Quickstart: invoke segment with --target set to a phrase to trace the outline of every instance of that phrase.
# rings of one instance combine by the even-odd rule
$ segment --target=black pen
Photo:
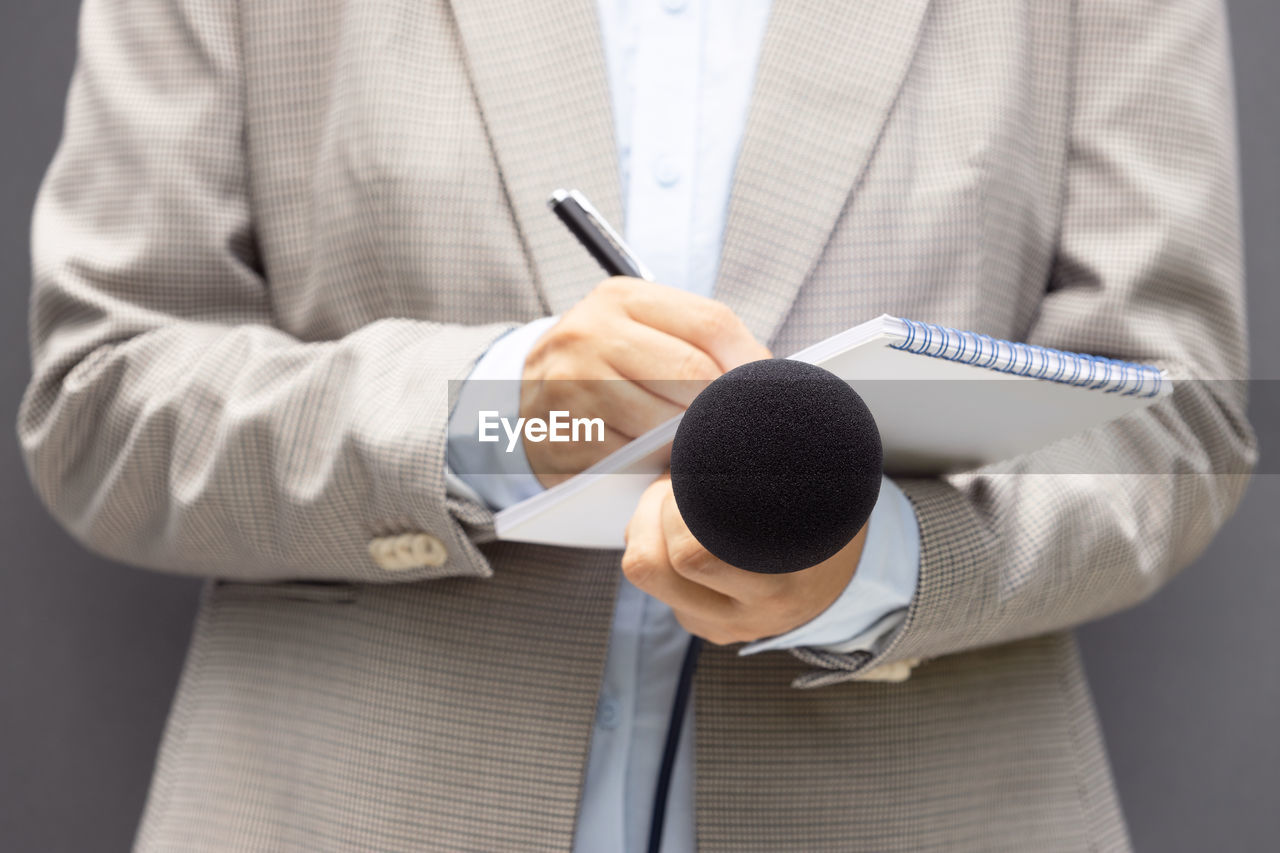
[[[582,194],[576,190],[557,189],[548,200],[548,207],[610,276],[627,276],[653,281],[653,275],[630,249],[622,239]]]

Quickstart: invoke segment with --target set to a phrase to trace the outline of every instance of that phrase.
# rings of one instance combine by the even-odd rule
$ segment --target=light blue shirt
[[[716,277],[733,173],[770,6],[770,0],[599,0],[599,15],[610,84],[625,212],[625,239],[663,283],[710,297]],[[689,638],[667,606],[620,579],[573,849],[579,853],[644,850],[646,844],[655,783],[682,657]],[[900,623],[917,584],[920,538],[913,510],[902,492],[886,478],[873,513],[857,572],[838,600],[814,620],[788,633],[744,646],[740,655],[804,645],[843,652],[871,648]],[[515,330],[495,343],[478,363],[462,389],[450,422],[450,435],[473,440],[449,442],[450,490],[471,494],[499,510],[542,490],[520,448],[506,454],[504,445],[475,443],[476,413],[483,407],[515,418],[524,359],[536,339],[558,319],[550,316]],[[691,853],[695,848],[693,809],[694,703],[690,703],[675,764],[662,848],[665,853]]]

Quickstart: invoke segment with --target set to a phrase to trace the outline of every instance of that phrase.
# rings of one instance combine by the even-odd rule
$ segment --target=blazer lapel
[[[474,88],[517,222],[524,238],[536,285],[548,313],[565,312],[602,278],[604,273],[546,208],[545,201],[556,187],[579,188],[611,222],[621,223],[622,206],[610,100],[596,10],[596,0],[520,0],[451,0]]]
[[[759,340],[770,342],[784,319],[802,283],[818,259],[857,180],[866,166],[910,64],[928,0],[860,0],[856,2],[825,2],[821,0],[776,0],[763,44],[754,93],[734,180],[715,295],[735,310]]]

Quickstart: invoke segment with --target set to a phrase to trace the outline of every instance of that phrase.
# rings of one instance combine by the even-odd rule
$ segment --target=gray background
[[[78,0],[5,1],[0,29],[0,321],[4,358],[0,363],[0,578],[0,851],[126,851],[142,805],[155,751],[187,643],[199,584],[111,564],[83,552],[45,515],[27,484],[12,427],[28,371],[25,322],[29,277],[27,240],[32,199],[60,133],[63,99],[73,60]],[[1122,798],[1137,851],[1280,850],[1280,680],[1279,473],[1256,478],[1245,503],[1201,560],[1146,605],[1081,630],[1081,638]],[[1274,46],[1280,31],[1280,5],[1273,0],[1231,0],[1242,146],[1254,377],[1280,379],[1280,293],[1272,273],[1280,267],[1280,65]],[[1280,420],[1274,391],[1258,394],[1253,417],[1266,453],[1280,453]],[[1269,454],[1265,470],[1278,470]]]

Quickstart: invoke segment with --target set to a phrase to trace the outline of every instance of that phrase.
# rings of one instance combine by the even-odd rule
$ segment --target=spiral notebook
[[[1169,379],[1159,368],[996,339],[989,336],[883,315],[795,353],[789,358],[822,366],[851,383],[870,408],[881,433],[887,474],[930,475],[970,469],[1025,453],[1152,404],[1173,390]],[[665,470],[679,416],[656,427],[573,478],[498,513],[495,523],[499,539],[576,547],[622,548],[624,530],[644,489]]]

